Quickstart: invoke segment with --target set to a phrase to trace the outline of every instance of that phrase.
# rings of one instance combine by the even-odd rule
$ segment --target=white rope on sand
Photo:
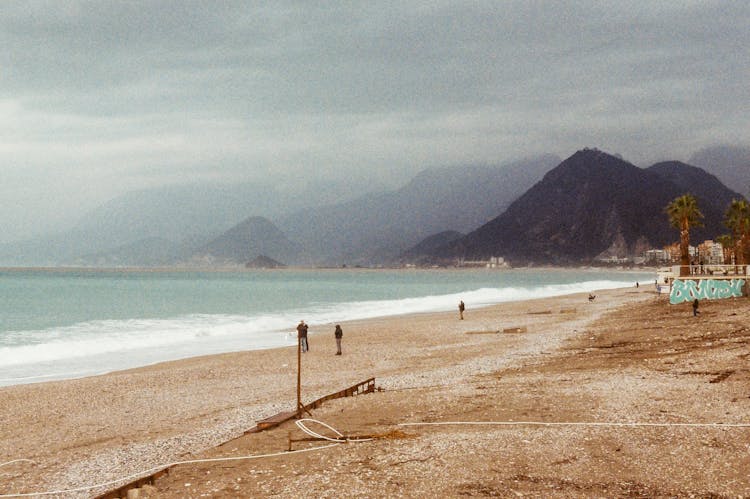
[[[37,464],[35,461],[27,459],[17,459],[3,463],[0,464],[0,468],[1,467],[12,464],[18,462],[27,462],[35,465]]]
[[[373,440],[373,438],[361,439],[355,439],[347,438],[337,430],[324,422],[308,418],[296,421],[297,426],[304,432],[314,437],[334,442],[326,445],[312,448],[258,455],[201,459],[172,462],[114,480],[93,485],[61,490],[16,494],[2,494],[0,498],[41,496],[81,492],[97,488],[113,485],[131,479],[147,476],[163,469],[178,465],[214,462],[248,460],[279,456],[327,449],[348,442],[363,442]],[[606,427],[680,427],[725,428],[750,428],[750,423],[657,423],[635,422],[550,422],[528,421],[450,421],[448,422],[421,422],[401,423],[397,426],[439,426],[458,425],[491,426],[581,426]],[[311,430],[305,426],[304,422],[315,422],[331,430],[336,434],[337,438],[327,437]],[[27,459],[17,459],[0,464],[0,467],[17,462],[37,463]]]
[[[320,450],[340,445],[340,443],[333,443],[322,446],[294,451],[287,451],[269,454],[245,456],[218,458],[213,458],[179,461],[161,465],[150,469],[129,475],[112,481],[86,486],[68,489],[52,491],[15,494],[8,494],[0,495],[0,498],[19,497],[27,497],[62,494],[77,492],[81,492],[93,489],[113,485],[131,479],[147,476],[163,469],[178,465],[189,464],[212,462],[231,461],[247,460],[279,456]]]
[[[109,486],[125,481],[147,476],[161,470],[178,465],[214,462],[247,460],[279,456],[321,450],[339,445],[348,442],[363,442],[373,440],[372,438],[362,439],[347,438],[337,430],[324,422],[312,419],[302,419],[295,422],[303,432],[315,437],[333,442],[329,444],[312,448],[259,455],[202,459],[178,461],[158,466],[111,481],[87,486],[62,490],[29,493],[0,495],[0,498],[19,497],[27,497],[62,494],[85,491],[97,488]],[[324,436],[310,430],[305,426],[303,422],[315,422],[333,431],[339,438],[332,438]],[[35,463],[27,459],[18,459],[0,465],[23,461]]]
[[[637,422],[550,422],[528,421],[450,421],[448,422],[425,422],[399,423],[398,426],[430,426],[453,425],[502,426],[594,426],[617,427],[702,427],[725,428],[750,428],[750,423],[659,423]]]
[[[295,422],[298,427],[304,432],[313,437],[328,441],[341,443],[352,442],[364,442],[373,440],[373,438],[347,438],[337,430],[324,422],[318,420],[307,418],[303,418]],[[317,433],[309,429],[305,426],[304,422],[313,422],[321,425],[329,429],[338,435],[339,438],[331,438]]]

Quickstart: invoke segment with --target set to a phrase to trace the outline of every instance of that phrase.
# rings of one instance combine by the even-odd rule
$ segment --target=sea
[[[296,325],[301,319],[307,322],[313,335],[334,323],[367,318],[456,310],[460,299],[466,303],[467,312],[496,303],[631,286],[652,281],[654,273],[593,269],[527,269],[504,270],[486,269],[395,269],[327,269],[222,271],[86,270],[62,269],[0,269],[0,386],[83,377],[165,361],[219,353],[296,345]]]

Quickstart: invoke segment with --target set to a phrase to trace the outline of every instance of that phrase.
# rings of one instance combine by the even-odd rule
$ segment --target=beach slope
[[[674,306],[643,287],[597,292],[594,302],[582,294],[510,303],[474,310],[468,302],[464,321],[455,313],[425,314],[345,323],[342,355],[337,357],[332,326],[311,328],[310,351],[302,356],[302,398],[305,403],[374,376],[381,392],[330,401],[307,415],[351,436],[376,436],[372,441],[321,448],[331,442],[312,441],[292,422],[259,434],[242,434],[261,419],[296,407],[296,349],[288,348],[202,357],[77,380],[0,388],[0,462],[29,459],[0,466],[0,494],[69,489],[112,481],[180,460],[247,457],[283,453],[274,457],[178,465],[141,493],[150,497],[423,497],[427,496],[662,497],[733,497],[750,495],[750,377],[746,367],[750,349],[750,308],[746,299],[705,302],[696,318],[688,305]],[[90,497],[122,485],[122,481],[64,496]],[[313,430],[335,437],[325,426],[308,422]],[[311,449],[303,453],[287,453],[291,437],[293,450]]]

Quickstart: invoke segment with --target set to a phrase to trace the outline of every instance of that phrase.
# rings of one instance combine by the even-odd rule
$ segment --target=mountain
[[[287,234],[303,246],[307,254],[305,263],[344,264],[375,264],[393,261],[401,253],[429,235],[451,230],[465,233],[495,217],[561,160],[551,154],[538,157],[501,165],[492,165],[434,168],[423,171],[402,188],[395,191],[364,196],[355,200],[303,211],[277,220],[277,225]]]
[[[285,265],[279,262],[264,255],[260,255],[245,264],[245,268],[266,269],[273,269],[286,267]]]
[[[732,196],[738,199],[741,195],[731,190],[715,176],[700,168],[677,161],[665,161],[653,165],[644,171],[656,174],[674,184],[683,192],[691,192],[696,196],[707,200],[712,199],[717,199],[725,208],[731,202]]]
[[[403,262],[420,263],[423,255],[429,255],[436,251],[440,248],[461,238],[464,235],[456,231],[444,231],[430,236],[429,236],[412,248],[406,251],[400,255],[399,260]]]
[[[0,245],[0,265],[62,265],[117,261],[122,258],[135,262],[137,247],[142,241],[152,245],[157,238],[176,246],[170,264],[184,257],[185,241],[192,239],[206,241],[219,235],[249,216],[278,217],[316,205],[329,204],[338,200],[350,198],[362,191],[344,178],[339,184],[323,183],[306,184],[305,195],[299,195],[303,187],[275,184],[246,182],[237,184],[202,182],[133,191],[117,197],[89,212],[70,230],[25,241]],[[138,265],[144,265],[152,258],[146,253]]]
[[[204,246],[194,253],[191,258],[191,263],[233,265],[246,263],[252,261],[261,255],[271,259],[285,262],[298,259],[300,255],[298,244],[291,241],[272,223],[268,219],[261,217],[250,217],[227,231]]]
[[[721,182],[746,196],[750,196],[750,147],[719,145],[702,149],[691,156],[689,162],[715,175]]]
[[[491,256],[503,256],[514,264],[537,263],[562,264],[588,262],[603,254],[637,255],[649,247],[661,247],[677,240],[676,230],[671,228],[664,210],[673,199],[688,192],[695,196],[704,215],[705,227],[691,229],[691,241],[701,241],[725,232],[722,222],[724,212],[731,200],[740,196],[725,187],[713,176],[697,168],[677,162],[660,163],[645,170],[616,157],[594,149],[585,149],[575,153],[547,174],[499,216],[460,239],[444,246],[431,255],[438,258],[486,259]]]

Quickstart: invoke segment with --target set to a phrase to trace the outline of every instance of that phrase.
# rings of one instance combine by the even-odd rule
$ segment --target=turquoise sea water
[[[653,273],[588,270],[287,270],[232,272],[193,272],[12,270],[0,271],[0,386],[84,376],[163,361],[213,353],[294,345],[294,328],[301,318],[310,324],[312,333],[333,322],[401,314],[453,310],[461,299],[469,309],[500,302],[610,288],[632,286],[636,281],[651,282]]]

